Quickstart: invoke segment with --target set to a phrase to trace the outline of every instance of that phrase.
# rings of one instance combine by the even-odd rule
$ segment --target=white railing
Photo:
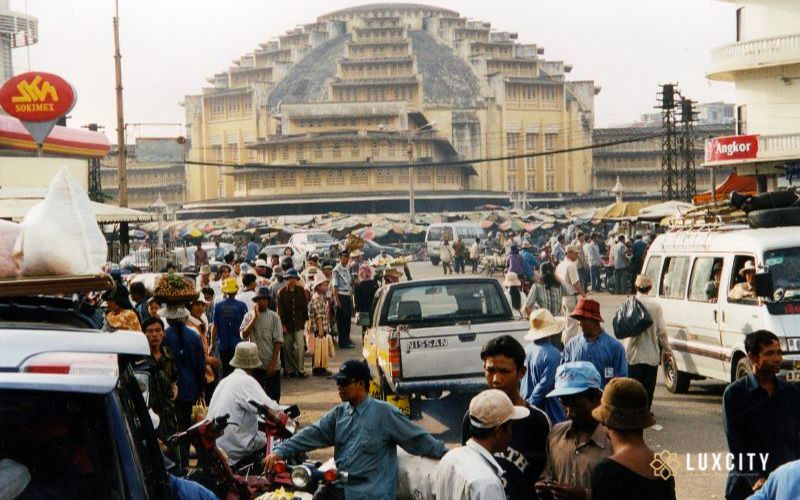
[[[767,135],[759,136],[759,143],[758,158],[775,158],[777,159],[789,157],[800,157],[800,134],[783,134],[779,135]]]
[[[800,63],[800,33],[795,34],[744,41],[722,46],[711,51],[711,66],[707,76],[712,79],[727,80],[732,79],[729,72],[794,63]]]

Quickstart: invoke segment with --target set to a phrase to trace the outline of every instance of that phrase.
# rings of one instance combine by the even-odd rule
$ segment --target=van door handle
[[[466,333],[462,334],[459,334],[458,337],[461,342],[470,342],[475,341],[476,337],[476,333]]]
[[[713,312],[713,319],[715,323],[718,323],[718,312],[719,311],[715,310]]]

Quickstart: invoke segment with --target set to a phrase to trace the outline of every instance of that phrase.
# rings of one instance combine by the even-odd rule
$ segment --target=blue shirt
[[[564,259],[565,255],[565,250],[562,244],[556,243],[553,247],[551,252],[553,257],[556,262],[560,262]]]
[[[234,351],[236,346],[240,341],[240,327],[245,315],[249,311],[245,303],[234,298],[228,297],[215,305],[213,314],[214,322],[218,329],[219,351]]]
[[[169,487],[174,498],[178,500],[217,500],[218,498],[215,494],[200,484],[196,482],[178,477],[168,473]]]
[[[352,277],[347,266],[343,266],[340,262],[333,270],[333,285],[335,288],[337,294],[344,294],[348,295],[352,293]]]
[[[568,341],[562,354],[562,363],[577,361],[589,361],[595,366],[602,378],[602,387],[606,385],[609,380],[615,377],[627,377],[628,371],[625,350],[621,342],[602,331],[594,341],[589,342],[583,334],[574,337]]]
[[[398,476],[396,449],[397,444],[411,454],[440,459],[447,451],[445,444],[430,435],[426,430],[410,421],[395,407],[383,401],[377,401],[368,396],[356,407],[347,402],[339,404],[313,424],[304,428],[291,438],[277,445],[273,452],[284,458],[291,454],[333,446],[336,468],[363,479],[343,486],[346,500],[375,499],[395,499]]]
[[[532,253],[531,253],[526,249],[520,250],[520,255],[522,259],[523,264],[523,268],[525,275],[529,280],[533,278],[533,271],[539,267],[538,263]]]
[[[640,238],[633,243],[631,248],[632,258],[639,260],[643,260],[647,249],[647,243]]]
[[[730,453],[736,456],[741,453],[769,453],[765,469],[757,456],[754,462],[754,470],[734,470],[729,472],[726,488],[726,497],[735,491],[752,491],[752,486],[760,477],[764,477],[783,464],[800,459],[800,388],[779,378],[775,378],[775,391],[771,396],[759,386],[756,377],[751,374],[734,382],[727,387],[723,395],[723,423]],[[749,463],[745,460],[745,466],[749,468]],[[734,465],[739,466],[738,459]]]
[[[258,255],[259,250],[258,246],[255,242],[251,241],[247,244],[247,260],[251,262],[255,261]]]
[[[182,325],[181,332],[174,326],[169,326],[166,330],[163,344],[167,346],[173,354],[178,374],[177,384],[178,390],[177,401],[195,401],[201,391],[205,391],[205,355],[199,334],[188,326]]]
[[[564,410],[557,398],[546,398],[547,394],[554,389],[556,371],[560,361],[560,352],[548,339],[532,342],[526,347],[526,358],[525,362],[526,374],[521,383],[521,395],[529,403],[544,411],[549,418],[552,426],[565,420],[566,416]]]
[[[769,477],[760,490],[753,494],[748,500],[795,500],[800,498],[800,459],[781,466],[771,473]]]

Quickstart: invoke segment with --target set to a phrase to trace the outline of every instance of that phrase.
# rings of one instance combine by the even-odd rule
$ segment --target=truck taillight
[[[392,378],[399,378],[402,376],[401,363],[400,336],[400,330],[394,329],[389,336],[389,359],[391,366]]]
[[[36,355],[28,359],[23,365],[21,371],[25,373],[59,375],[80,375],[103,376],[119,376],[117,354],[94,353],[52,352]]]

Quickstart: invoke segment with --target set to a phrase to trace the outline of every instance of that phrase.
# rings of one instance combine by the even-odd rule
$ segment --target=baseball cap
[[[336,373],[330,377],[338,382],[341,382],[351,380],[360,380],[369,381],[371,378],[371,373],[369,367],[365,362],[355,359],[344,361]]]
[[[511,400],[503,391],[496,389],[488,389],[473,397],[469,406],[469,416],[471,425],[478,428],[490,429],[501,425],[511,420],[518,420],[523,419],[529,416],[530,412],[528,408],[520,406],[514,406]]]
[[[555,397],[566,396],[580,393],[593,388],[602,391],[601,384],[601,377],[595,366],[591,363],[587,361],[576,361],[562,364],[557,369],[556,373],[555,388],[546,397]]]

